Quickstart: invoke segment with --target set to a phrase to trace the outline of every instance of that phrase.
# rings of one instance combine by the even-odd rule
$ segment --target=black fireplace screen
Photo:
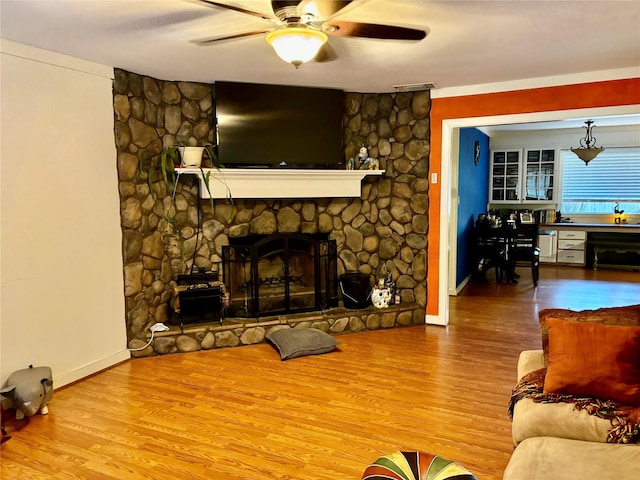
[[[335,240],[300,234],[278,234],[264,237],[246,237],[230,240],[231,245],[223,247],[222,252],[223,279],[229,291],[230,303],[226,313],[227,317],[256,317],[317,310],[338,306],[337,263],[337,249]]]

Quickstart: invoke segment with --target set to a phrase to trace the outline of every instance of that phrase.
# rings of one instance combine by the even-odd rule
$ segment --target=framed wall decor
[[[477,166],[479,165],[480,159],[480,141],[476,140],[474,146],[474,165]]]
[[[522,213],[519,213],[520,223],[525,224],[530,224],[534,223],[533,213],[524,212],[520,212]]]

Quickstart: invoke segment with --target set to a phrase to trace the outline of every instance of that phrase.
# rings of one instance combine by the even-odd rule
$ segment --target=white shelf
[[[243,169],[227,168],[219,170],[203,168],[204,175],[210,172],[209,183],[212,198],[222,199],[227,196],[225,182],[228,187],[234,199],[307,198],[352,197],[361,197],[361,182],[364,177],[370,175],[379,176],[384,174],[385,170],[330,170],[308,169]],[[177,175],[186,174],[198,175],[200,182],[200,198],[210,198],[200,168],[175,168]]]

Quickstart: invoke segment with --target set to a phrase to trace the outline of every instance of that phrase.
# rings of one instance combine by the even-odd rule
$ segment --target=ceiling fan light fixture
[[[585,125],[586,132],[585,137],[580,139],[580,147],[576,148],[571,148],[571,151],[584,161],[586,165],[604,150],[604,147],[595,147],[596,139],[592,134],[592,124],[595,122],[591,120],[586,120]]]
[[[297,68],[302,64],[307,62],[314,58],[322,46],[328,39],[327,35],[321,31],[305,27],[286,27],[267,33],[266,40],[273,48],[278,56],[285,61],[292,64]]]

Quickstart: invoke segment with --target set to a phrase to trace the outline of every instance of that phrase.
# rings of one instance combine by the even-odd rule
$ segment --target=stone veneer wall
[[[192,261],[199,221],[202,227],[197,240],[195,264],[208,270],[220,262],[221,250],[230,237],[291,232],[326,233],[338,242],[338,274],[353,270],[375,275],[389,270],[397,284],[402,304],[415,305],[409,323],[423,323],[426,300],[426,250],[430,96],[428,92],[389,94],[345,93],[344,141],[346,158],[355,157],[360,146],[368,146],[370,156],[379,159],[384,176],[364,179],[361,198],[234,200],[236,211],[231,221],[232,205],[217,199],[212,211],[208,201],[198,199],[195,178],[181,177],[173,203],[160,175],[152,176],[150,192],[146,169],[140,167],[159,156],[163,148],[177,143],[201,145],[212,141],[212,86],[199,83],[164,81],[116,69],[114,83],[114,111],[122,227],[126,323],[129,348],[140,348],[147,343],[150,325],[168,320],[170,313],[169,304],[177,275],[187,273]],[[196,340],[202,349],[227,346],[229,341],[198,341],[195,334],[182,340],[183,349],[174,338],[169,348],[166,339],[137,352],[137,356],[192,350]],[[365,328],[378,328],[406,324],[408,317],[399,315],[405,308],[394,308],[393,322],[364,321]],[[162,220],[167,214],[175,219],[175,230]],[[254,336],[245,344],[261,341]]]

